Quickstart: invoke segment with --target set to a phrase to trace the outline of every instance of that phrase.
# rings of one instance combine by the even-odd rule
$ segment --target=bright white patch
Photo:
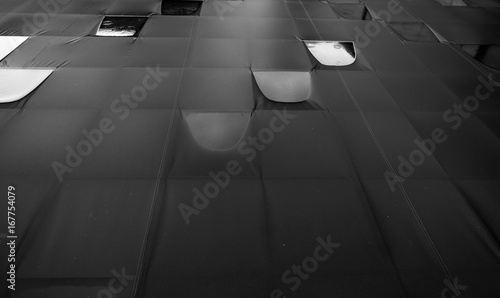
[[[42,83],[53,71],[53,69],[22,69],[4,68],[0,68],[0,103],[7,103],[19,100],[26,96]]]
[[[96,36],[103,36],[122,37],[130,37],[135,35],[136,31],[135,29],[127,30],[128,29],[123,30],[105,29],[99,29],[96,34]]]
[[[310,73],[305,71],[254,71],[253,73],[256,79],[257,84],[262,92],[268,99],[279,102],[288,103],[292,103],[301,102],[307,100],[311,91],[311,80]]]
[[[11,53],[14,50],[18,47],[25,41],[30,37],[27,36],[0,36],[0,60],[1,60]]]
[[[351,64],[355,62],[356,58],[355,50],[353,42],[331,41],[319,41],[312,40],[308,41],[304,41],[307,47],[314,57],[322,64],[328,66],[346,66]]]

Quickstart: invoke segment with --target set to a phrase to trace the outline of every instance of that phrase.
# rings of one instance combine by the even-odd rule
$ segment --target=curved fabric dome
[[[310,72],[302,71],[253,71],[254,76],[259,87],[262,92],[268,99],[279,102],[286,103],[295,103],[304,101],[308,98],[311,91],[311,79]]]
[[[183,112],[183,116],[187,123],[192,136],[199,145],[206,149],[214,151],[223,151],[232,149],[238,144],[246,132],[250,119],[250,112],[221,113],[191,112]]]
[[[26,36],[0,36],[0,60],[1,60],[11,53],[14,50],[18,47],[25,41],[29,38]]]
[[[27,95],[40,85],[53,71],[53,69],[22,69],[0,68],[0,103],[7,103],[16,101],[21,99]]]
[[[356,58],[356,54],[355,49],[354,42],[348,41],[329,41],[307,40],[309,41],[304,41],[307,47],[313,56],[322,64],[326,66],[346,66],[351,64],[355,62]]]

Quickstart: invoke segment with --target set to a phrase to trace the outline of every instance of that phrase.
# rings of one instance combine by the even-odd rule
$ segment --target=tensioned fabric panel
[[[469,56],[460,45],[499,45],[500,9],[489,1],[468,0],[469,6],[444,6],[435,0],[364,0],[364,4],[371,17],[361,21],[356,1],[283,0],[205,1],[194,15],[162,15],[161,0],[64,0],[28,1],[1,1],[0,6],[0,37],[21,37],[24,42],[0,48],[9,50],[0,62],[0,71],[7,77],[16,70],[47,70],[47,77],[28,88],[30,76],[22,76],[18,90],[7,89],[13,84],[1,84],[0,95],[15,91],[21,99],[0,104],[0,187],[5,191],[10,184],[16,187],[16,291],[9,290],[6,277],[0,281],[2,297],[356,297],[496,297],[500,295],[500,154],[500,73]],[[354,41],[356,61],[346,66],[325,66],[308,50],[305,41]],[[95,36],[105,16],[147,17],[136,37]],[[0,265],[8,269],[7,211],[0,214]],[[321,246],[322,240],[334,243],[328,248]]]

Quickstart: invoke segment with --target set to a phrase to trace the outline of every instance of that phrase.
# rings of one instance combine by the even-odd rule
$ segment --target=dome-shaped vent
[[[213,151],[223,151],[230,150],[236,147],[247,131],[251,116],[250,112],[219,113],[217,112],[184,112],[182,114],[187,124],[192,136],[197,143],[197,144],[206,149]]]
[[[283,103],[295,103],[307,100],[311,91],[311,77],[309,71],[253,71],[253,74],[262,93],[270,100]]]

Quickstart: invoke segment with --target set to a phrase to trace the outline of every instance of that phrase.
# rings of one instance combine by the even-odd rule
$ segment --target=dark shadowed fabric
[[[49,68],[55,70],[43,83],[21,100],[0,105],[0,188],[2,192],[0,217],[0,265],[7,271],[7,185],[15,185],[17,230],[16,291],[7,290],[5,274],[0,281],[0,296],[17,298],[118,297],[122,298],[157,297],[305,297],[468,297],[473,298],[500,297],[500,84],[500,73],[489,67],[498,66],[498,47],[492,47],[484,65],[462,49],[463,45],[500,45],[500,7],[495,0],[467,0],[468,6],[444,6],[434,0],[401,0],[399,12],[387,18],[388,0],[340,1],[295,0],[195,1],[126,0],[0,1],[0,36],[31,36],[1,61],[0,68]],[[306,48],[304,40],[355,41],[357,61],[345,67],[322,66]],[[319,238],[341,244],[292,290],[293,283],[283,281],[282,275],[314,254]],[[89,132],[100,127],[105,119],[114,125],[79,163],[58,180],[53,163],[67,164],[68,150],[76,150]],[[95,36],[104,16],[129,16],[147,18],[134,37]],[[178,206],[192,206],[197,191],[203,192],[229,164],[238,164],[240,172],[218,186],[216,195],[186,221]],[[267,98],[274,74],[304,81],[294,85],[298,98]],[[489,96],[464,117],[452,111],[480,89]],[[437,128],[447,139],[431,150],[417,144],[432,137]],[[140,91],[146,77],[156,86],[143,95]],[[122,99],[133,93],[142,98],[128,106]],[[123,271],[131,277],[120,282],[115,275]],[[260,149],[251,146],[249,138],[260,139]],[[274,124],[284,128],[277,133],[268,129]],[[268,81],[261,87],[254,73]],[[276,289],[282,290],[283,296],[271,294]],[[407,166],[410,158],[419,166]]]

